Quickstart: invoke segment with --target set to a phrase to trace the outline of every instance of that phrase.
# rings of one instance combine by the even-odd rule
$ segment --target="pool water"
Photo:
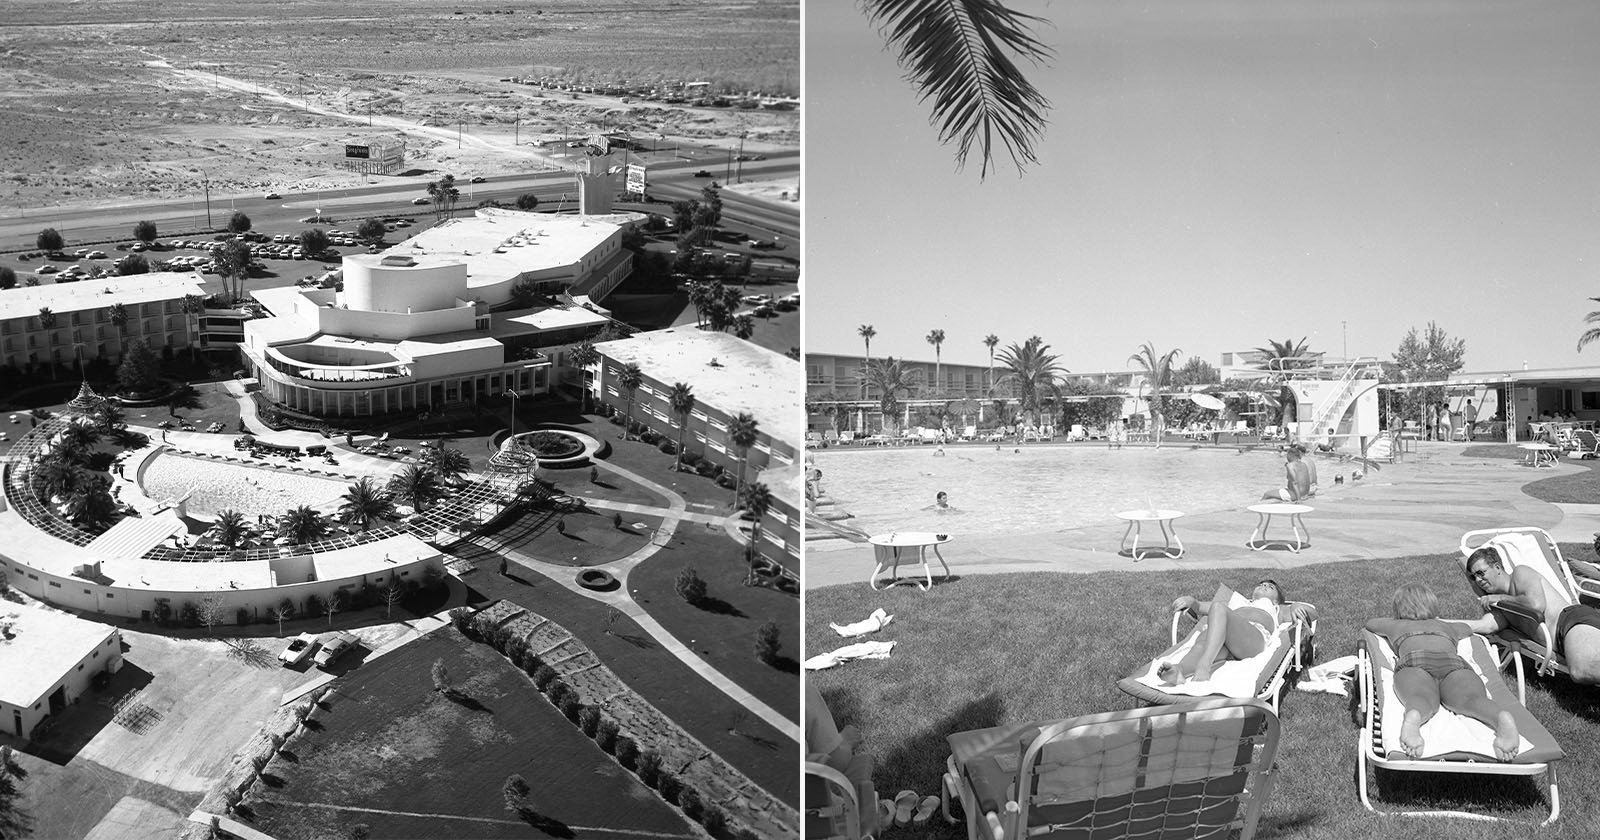
[[[336,507],[349,482],[259,467],[246,466],[168,452],[153,457],[144,468],[141,483],[146,495],[155,500],[176,499],[193,487],[187,510],[211,517],[226,509],[237,510],[249,519],[259,514],[280,515],[289,509],[303,505],[326,511]]]
[[[815,466],[822,471],[821,489],[841,510],[855,515],[850,524],[872,533],[894,530],[951,533],[1017,534],[1050,532],[1117,523],[1115,512],[1158,507],[1192,514],[1238,508],[1257,502],[1266,490],[1283,485],[1283,457],[1272,450],[1194,449],[1183,447],[1109,449],[1097,446],[1023,446],[1019,454],[1011,444],[997,451],[991,447],[947,447],[945,456],[936,456],[934,447],[815,452]],[[930,509],[939,491],[949,493],[949,510]]]

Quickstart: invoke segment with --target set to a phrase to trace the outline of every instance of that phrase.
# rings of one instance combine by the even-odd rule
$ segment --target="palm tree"
[[[1309,366],[1307,339],[1304,337],[1297,341],[1290,339],[1280,342],[1269,338],[1267,347],[1252,348],[1256,352],[1263,354],[1262,369],[1274,371],[1279,385],[1278,402],[1280,410],[1280,427],[1286,429],[1297,412],[1297,399],[1292,389],[1285,383],[1281,381],[1282,372],[1287,370],[1302,369]]]
[[[86,476],[82,468],[67,459],[55,457],[48,457],[38,461],[32,472],[32,477],[40,502],[45,503],[58,496],[64,497],[84,481]]]
[[[626,440],[632,424],[631,411],[634,401],[636,391],[642,383],[642,372],[637,364],[629,363],[621,372],[619,376],[619,385],[626,393],[627,403],[625,419],[622,436]]]
[[[43,307],[39,309],[38,317],[39,323],[42,330],[47,331],[52,330],[56,326],[57,320],[55,313],[48,307]],[[52,379],[58,379],[58,375],[56,361],[52,355],[51,364]],[[47,335],[45,340],[49,342],[49,336]]]
[[[934,347],[936,355],[936,369],[933,386],[930,390],[930,395],[936,395],[943,390],[943,381],[941,375],[941,350],[945,337],[945,332],[941,329],[933,329],[925,339]]]
[[[748,553],[751,560],[749,572],[745,585],[750,585],[754,582],[755,566],[754,559],[759,553],[759,541],[764,515],[770,509],[771,497],[768,487],[760,482],[754,482],[745,488],[741,496],[741,507],[750,514],[751,521],[750,540]]]
[[[865,324],[858,327],[858,334],[863,338],[865,349],[863,370],[867,369],[871,367],[870,344],[871,340],[877,333],[873,326],[869,324]],[[861,399],[865,400],[867,396],[867,381],[863,377]]]
[[[986,347],[989,353],[989,358],[987,392],[992,392],[994,385],[994,374],[993,370],[994,366],[995,348],[999,343],[1000,339],[994,334],[989,334],[983,339],[983,343]]]
[[[1181,351],[1176,348],[1164,354],[1157,354],[1152,342],[1147,342],[1137,353],[1129,357],[1128,361],[1139,365],[1146,373],[1145,379],[1140,388],[1141,398],[1145,382],[1149,384],[1152,390],[1149,403],[1152,417],[1152,437],[1158,449],[1162,442],[1165,397],[1161,393],[1161,388],[1167,385],[1174,360],[1180,355]]]
[[[1587,314],[1582,321],[1589,326],[1579,338],[1576,350],[1580,351],[1589,344],[1600,339],[1600,324],[1600,311],[1594,311]],[[1600,303],[1600,296],[1588,299]]]
[[[471,469],[470,459],[460,450],[450,448],[448,440],[442,438],[436,446],[424,447],[420,459],[421,463],[432,470],[441,481],[451,484],[458,484]]]
[[[739,454],[739,469],[736,495],[744,486],[744,477],[749,448],[755,444],[759,437],[759,431],[756,419],[750,413],[740,412],[728,425],[728,441]]]
[[[96,423],[96,427],[104,434],[114,434],[126,428],[125,413],[118,404],[106,398],[94,406],[91,415]]]
[[[342,497],[343,501],[339,508],[340,520],[347,524],[357,526],[363,532],[369,529],[374,520],[390,518],[394,516],[394,504],[389,494],[375,484],[371,476],[364,476],[357,481],[350,484]]]
[[[215,540],[229,549],[236,549],[247,533],[244,516],[236,510],[228,509],[220,512],[216,519],[216,533]]]
[[[87,475],[85,480],[68,492],[65,499],[64,516],[81,528],[93,531],[109,525],[115,519],[117,504],[110,492],[110,479],[97,475]]]
[[[684,438],[691,411],[695,405],[695,398],[689,385],[684,383],[675,383],[672,388],[669,399],[670,405],[673,412],[677,417],[679,427],[674,467],[675,471],[681,471],[684,458]]]
[[[200,295],[191,294],[183,296],[182,305],[182,311],[185,315],[189,328],[189,343],[191,351],[191,363],[195,362],[199,342],[197,334],[197,324],[198,316],[205,311],[205,298]]]
[[[424,511],[428,504],[440,496],[442,492],[436,474],[425,466],[413,464],[405,467],[391,476],[386,488],[394,499],[408,503],[418,512]]]
[[[885,430],[897,423],[901,395],[910,393],[914,388],[913,372],[904,366],[901,361],[889,356],[881,360],[872,363],[862,372],[865,385],[877,388],[880,392],[880,408],[882,412],[882,426]]]
[[[866,0],[865,11],[891,47],[895,48],[910,80],[919,88],[921,98],[933,102],[932,121],[938,124],[941,142],[956,142],[956,162],[962,166],[976,141],[981,159],[981,175],[986,175],[992,163],[993,139],[997,136],[1019,169],[1036,161],[1034,145],[1044,130],[1049,101],[1023,74],[1012,56],[1019,56],[1038,66],[1052,56],[1050,48],[1033,36],[1029,28],[1043,19],[1007,8],[1003,0],[965,0],[961,2],[930,4],[913,0]]]
[[[109,320],[117,329],[120,335],[125,333],[129,318],[128,310],[125,304],[118,302],[112,304],[109,308]]]
[[[221,248],[216,251],[213,260],[219,274],[226,284],[231,280],[230,297],[236,304],[242,296],[242,284],[248,275],[251,258],[251,254],[248,244],[243,240],[236,237],[224,242]]]
[[[588,412],[589,396],[590,390],[588,386],[588,370],[598,361],[599,355],[595,349],[592,341],[585,339],[570,350],[570,358],[573,365],[579,370],[581,399],[584,410]]]
[[[308,505],[302,505],[288,510],[278,519],[277,530],[280,536],[288,538],[292,544],[300,545],[316,541],[327,535],[331,528],[326,518]]]
[[[1026,424],[1032,423],[1039,416],[1042,406],[1042,394],[1047,392],[1058,398],[1060,394],[1059,377],[1068,372],[1057,363],[1058,356],[1047,352],[1050,347],[1036,334],[1020,345],[1013,343],[999,355],[1000,364],[1007,369],[994,383],[997,388],[1002,384],[1010,386],[1019,398],[1019,408]]]

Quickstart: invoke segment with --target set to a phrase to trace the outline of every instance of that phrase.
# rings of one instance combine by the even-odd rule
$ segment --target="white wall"
[[[455,299],[467,297],[467,267],[464,262],[421,266],[385,266],[373,264],[377,259],[375,255],[373,259],[347,259],[343,265],[344,299],[352,310],[399,312],[433,310],[453,307]]]
[[[364,311],[352,304],[350,309],[324,307],[316,311],[321,333],[357,338],[396,341],[412,338],[474,329],[475,310],[471,305],[455,308],[453,297],[449,308],[420,310],[414,312]]]

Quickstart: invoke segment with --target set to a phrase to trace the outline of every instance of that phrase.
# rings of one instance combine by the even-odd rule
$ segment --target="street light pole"
[[[512,399],[511,428],[510,439],[514,439],[516,435],[515,429],[516,419],[517,398],[521,395],[514,389],[507,389],[504,395]]]

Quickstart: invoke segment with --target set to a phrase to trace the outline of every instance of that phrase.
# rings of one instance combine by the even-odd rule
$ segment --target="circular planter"
[[[616,578],[610,573],[602,569],[585,569],[577,574],[576,579],[579,585],[591,590],[602,591],[613,589],[618,585]]]

